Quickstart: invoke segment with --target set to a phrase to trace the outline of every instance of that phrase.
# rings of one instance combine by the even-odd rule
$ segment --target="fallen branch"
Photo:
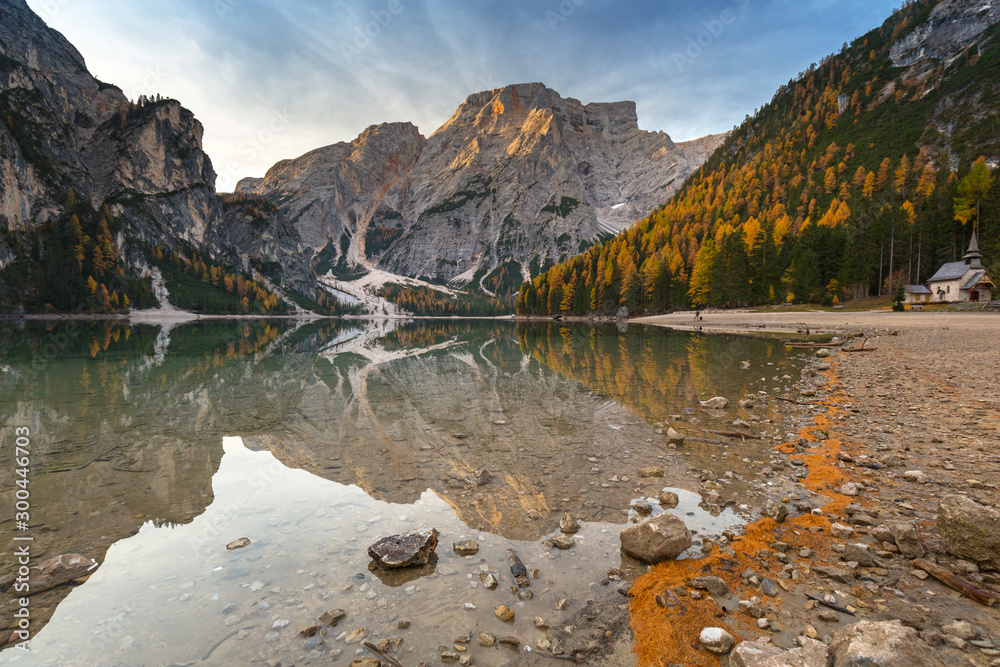
[[[787,398],[779,397],[775,397],[777,400],[798,405],[803,405],[812,406],[823,405],[815,402],[807,402],[799,401]]]
[[[746,438],[755,439],[761,439],[761,436],[735,431],[723,431],[719,430],[699,429],[705,433],[727,437],[739,438],[748,439]]]
[[[723,445],[727,444],[721,441],[692,437],[687,437],[685,440],[688,442],[693,442],[703,444]]]
[[[869,349],[865,347],[867,342],[867,338],[862,340],[862,341],[860,346],[853,348],[843,348],[843,352],[870,352],[877,351],[878,348],[873,348]]]
[[[937,565],[925,559],[919,558],[912,561],[914,566],[926,572],[948,586],[968,597],[991,608],[999,599],[992,592],[978,588]]]
[[[852,612],[844,607],[831,603],[815,595],[806,592],[805,595],[808,599],[812,600],[822,605],[834,610],[848,615],[855,616],[854,612]]]
[[[812,343],[794,342],[784,341],[783,343],[785,347],[800,348],[814,348],[819,349],[841,347],[845,342],[831,343]]]
[[[388,663],[394,667],[404,667],[401,663],[381,650],[369,641],[365,641],[364,646],[379,656],[380,659]]]

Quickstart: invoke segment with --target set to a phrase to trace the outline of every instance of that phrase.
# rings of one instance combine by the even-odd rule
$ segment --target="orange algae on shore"
[[[808,548],[817,552],[812,563],[819,564],[835,560],[827,538],[831,524],[827,514],[843,514],[846,507],[857,500],[839,493],[839,487],[850,480],[846,471],[838,465],[837,455],[844,444],[840,439],[830,437],[830,430],[841,411],[834,405],[844,401],[845,396],[839,393],[828,396],[825,403],[826,413],[814,417],[814,424],[799,430],[799,437],[812,445],[801,453],[793,442],[778,445],[775,449],[803,462],[808,472],[802,483],[805,488],[828,498],[821,515],[807,514],[788,519],[780,525],[767,516],[746,526],[745,534],[731,544],[735,557],[724,556],[717,547],[705,558],[665,562],[654,566],[650,572],[636,580],[631,590],[630,614],[638,666],[643,667],[665,667],[671,663],[698,666],[719,665],[719,658],[698,647],[698,635],[704,627],[723,627],[740,641],[766,634],[756,626],[755,619],[742,613],[737,604],[743,587],[741,574],[745,568],[753,568],[764,574],[766,569],[756,555],[777,541],[784,541],[796,549]],[[725,579],[733,598],[722,603],[707,599],[696,601],[683,596],[677,606],[665,608],[657,604],[657,597],[677,587],[686,587],[690,579],[708,575]],[[825,374],[830,386],[837,380],[833,371]],[[768,602],[781,608],[782,600],[768,598]],[[754,589],[742,597],[757,596],[760,592]],[[816,441],[819,430],[826,436],[821,443]]]

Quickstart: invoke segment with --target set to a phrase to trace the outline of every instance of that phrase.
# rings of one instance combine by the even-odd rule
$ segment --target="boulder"
[[[764,514],[773,519],[778,523],[784,522],[789,513],[786,507],[781,503],[773,499],[768,499],[764,506]]]
[[[427,564],[437,547],[439,533],[436,529],[426,530],[385,537],[369,547],[368,552],[377,566],[386,569],[395,569]]]
[[[877,564],[868,546],[860,543],[850,543],[846,545],[842,554],[842,559],[847,562],[857,562],[860,567],[876,567]]]
[[[670,427],[667,432],[667,437],[668,441],[677,444],[683,443],[686,437],[681,433]]]
[[[573,534],[579,531],[580,527],[578,521],[573,518],[567,511],[562,518],[559,523],[560,530],[564,533],[569,534]]]
[[[724,655],[729,653],[732,649],[735,643],[735,638],[728,632],[722,628],[714,627],[707,627],[702,630],[699,637],[699,641],[706,650],[717,655]]]
[[[948,495],[941,500],[938,507],[937,527],[951,553],[995,570],[1000,570],[1000,511],[979,504],[963,496]]]
[[[706,401],[701,401],[700,404],[702,408],[712,410],[718,410],[727,408],[729,404],[729,400],[723,397],[714,397]]]
[[[730,591],[726,582],[721,578],[714,576],[704,576],[695,578],[690,581],[690,586],[700,590],[705,590],[714,597],[725,597],[729,595]]]
[[[29,590],[26,595],[33,595],[51,589],[68,582],[89,575],[98,565],[96,561],[76,553],[60,555],[42,562],[37,566],[29,567],[28,580]],[[0,592],[9,592],[24,596],[25,592],[11,590],[15,580],[15,575],[8,575],[0,579]]]
[[[915,629],[903,626],[899,620],[883,622],[861,621],[841,629],[834,636],[833,641],[829,648],[832,659],[829,663],[830,667],[868,667],[875,665],[882,667],[943,667],[944,663],[932,649],[919,637]]]
[[[817,667],[827,665],[828,649],[822,642],[803,637],[798,640],[800,647],[795,649],[784,651],[770,644],[766,644],[759,640],[751,642],[743,642],[734,649],[730,656],[730,667]]]
[[[912,522],[894,522],[888,526],[893,539],[887,541],[896,545],[903,556],[910,559],[914,559],[923,557],[925,553],[922,543],[920,533],[916,524]]]
[[[226,545],[226,550],[234,550],[242,548],[251,544],[251,540],[246,537],[242,537],[238,539],[231,542]]]
[[[622,552],[642,561],[653,564],[677,558],[683,551],[691,546],[693,542],[691,534],[682,520],[670,513],[663,513],[624,529],[620,535]]]
[[[665,509],[672,509],[677,507],[679,503],[679,498],[678,494],[667,489],[662,489],[659,495],[660,506]]]

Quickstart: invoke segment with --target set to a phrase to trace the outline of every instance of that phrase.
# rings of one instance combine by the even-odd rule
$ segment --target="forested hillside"
[[[543,314],[609,312],[626,305],[632,312],[657,312],[678,307],[840,301],[894,291],[896,284],[925,281],[942,263],[960,258],[978,220],[981,245],[990,263],[996,261],[1000,234],[1000,187],[990,187],[1000,142],[1000,39],[995,8],[961,0],[909,2],[878,28],[807,70],[778,90],[771,102],[748,118],[669,202],[619,236],[553,268],[519,290],[518,312]],[[971,177],[972,165],[981,156],[986,158]]]

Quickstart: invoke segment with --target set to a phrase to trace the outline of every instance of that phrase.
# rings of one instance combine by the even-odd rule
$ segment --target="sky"
[[[219,175],[218,190],[227,192],[243,176],[262,176],[274,163],[335,142],[352,140],[368,126],[383,122],[412,121],[426,137],[439,127],[470,94],[514,83],[541,81],[564,96],[587,102],[636,101],[641,129],[666,132],[677,142],[728,130],[771,99],[776,89],[815,62],[885,21],[899,0],[28,0],[29,6],[76,45],[96,78],[120,86],[131,99],[158,93],[176,99],[193,111],[205,127],[204,145]]]

